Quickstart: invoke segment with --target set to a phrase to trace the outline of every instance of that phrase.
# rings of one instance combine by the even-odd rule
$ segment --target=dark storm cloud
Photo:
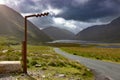
[[[36,5],[37,7],[36,3],[31,0],[25,0],[20,3],[18,4],[21,4],[16,6],[19,6],[19,11],[23,13],[27,13],[40,11],[41,9],[40,8],[36,9]]]
[[[47,6],[51,6],[51,7],[63,10],[63,12],[55,16],[58,17],[62,17],[68,20],[74,19],[72,20],[88,21],[92,19],[98,19],[100,18],[119,15],[120,13],[120,0],[69,0],[71,1],[65,0],[21,0],[19,4],[20,5],[16,5],[19,6],[19,11],[23,13],[25,13],[40,12],[45,10],[49,7]]]
[[[96,19],[105,17],[119,15],[120,13],[120,8],[119,10],[120,6],[120,1],[118,0],[90,0],[90,1],[83,5],[82,4],[76,7],[77,6],[72,5],[68,5],[68,4],[63,7],[66,7],[67,8],[66,11],[65,11],[57,16],[61,17],[62,16],[63,18],[64,16],[64,18],[69,20],[70,19],[85,21],[92,19]],[[53,4],[55,4],[54,2]],[[55,7],[57,7],[56,5]]]
[[[120,16],[120,0],[6,0],[6,4],[19,12],[24,15],[27,14],[39,13],[47,11],[52,10],[52,13],[54,13],[54,15],[47,17],[38,19],[32,18],[31,21],[37,26],[41,28],[43,28],[51,26],[61,27],[69,30],[75,33],[76,33],[85,28],[90,26],[103,24],[107,23],[111,21],[115,18],[119,16]]]

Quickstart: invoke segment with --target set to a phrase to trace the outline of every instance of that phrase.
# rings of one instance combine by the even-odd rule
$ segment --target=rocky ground
[[[53,75],[50,73],[46,75],[45,76],[44,71],[40,70],[36,70],[38,71],[28,71],[28,74],[21,73],[17,74],[19,73],[12,73],[4,74],[0,74],[0,80],[52,80],[51,77],[57,78],[55,79],[57,80],[61,79],[64,80],[76,80],[76,79],[73,78],[75,77],[69,77],[64,74],[61,74],[57,73]],[[77,80],[80,80],[82,79],[78,78]]]

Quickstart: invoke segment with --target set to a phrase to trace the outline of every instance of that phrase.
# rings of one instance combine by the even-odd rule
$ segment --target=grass
[[[93,75],[90,70],[86,68],[86,67],[82,65],[77,62],[70,60],[67,59],[63,57],[62,56],[55,53],[52,47],[46,46],[40,46],[32,45],[28,45],[27,63],[29,78],[24,79],[19,75],[18,75],[15,77],[19,79],[17,80],[31,80],[29,79],[33,80],[29,77],[31,77],[36,80],[44,79],[45,80],[67,80],[71,79],[78,80],[76,79],[87,80],[93,80]],[[7,60],[21,60],[21,45],[4,45],[0,44],[0,61]],[[36,67],[36,65],[39,65],[39,67]]]
[[[67,52],[72,54],[81,56],[95,59],[100,60],[110,61],[114,62],[118,62],[119,64],[120,60],[120,48],[101,48],[103,47],[99,48],[100,47],[93,45],[95,46],[91,45],[93,46],[89,45],[88,46],[84,46],[74,47],[61,47],[61,49]]]

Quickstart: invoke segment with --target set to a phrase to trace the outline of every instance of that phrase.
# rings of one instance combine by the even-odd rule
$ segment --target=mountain
[[[14,37],[16,39],[20,41],[22,41],[24,37],[24,19],[19,13],[12,9],[4,5],[0,5],[0,36]],[[28,22],[28,41],[41,42],[51,41],[50,37],[49,37],[42,31],[38,29],[40,28],[38,28],[29,21]]]
[[[67,30],[55,27],[48,27],[42,30],[48,35],[48,36],[54,40],[68,40],[75,39],[75,34]]]
[[[83,30],[76,35],[77,39],[82,40],[91,41],[95,41],[110,42],[120,42],[120,17],[114,20],[110,23],[105,25],[97,25],[90,27],[87,28]]]

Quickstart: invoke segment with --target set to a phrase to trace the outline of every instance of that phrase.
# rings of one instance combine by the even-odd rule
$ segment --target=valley
[[[27,32],[28,39],[27,46],[27,62],[28,74],[20,73],[16,73],[0,74],[0,80],[54,80],[107,80],[119,80],[120,66],[120,17],[118,17],[114,19],[110,22],[106,24],[96,25],[90,26],[86,28],[82,29],[82,27],[86,27],[85,26],[81,24],[87,24],[87,21],[86,23],[82,22],[79,22],[79,20],[74,21],[74,19],[67,20],[62,17],[56,16],[58,17],[54,16],[58,13],[54,14],[53,13],[48,16],[44,18],[42,16],[41,20],[37,22],[40,24],[47,24],[48,19],[53,24],[45,26],[40,25],[36,26],[31,22],[32,20],[27,21],[28,25]],[[5,5],[0,5],[0,61],[21,61],[21,66],[22,64],[22,42],[24,39],[24,26],[25,22],[24,21],[24,16],[20,15],[25,13],[23,13],[17,12],[17,11]],[[75,29],[80,32],[77,33],[76,35],[74,31],[73,31],[66,28]],[[55,11],[59,12],[59,10],[55,9]],[[66,11],[69,8],[65,8]],[[49,8],[47,9],[51,8],[53,7],[47,7]],[[3,69],[1,68],[0,68],[1,71]],[[76,29],[78,29],[79,26],[79,30]],[[42,10],[38,11],[39,12]]]

